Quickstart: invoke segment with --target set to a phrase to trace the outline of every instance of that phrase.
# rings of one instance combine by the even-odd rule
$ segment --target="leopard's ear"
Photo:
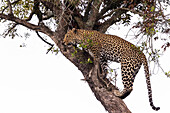
[[[73,27],[72,32],[76,34],[77,33],[77,29],[75,27],[74,29]]]

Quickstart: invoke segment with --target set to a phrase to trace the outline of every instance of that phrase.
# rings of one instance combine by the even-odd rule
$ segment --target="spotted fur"
[[[133,84],[135,77],[139,70],[142,64],[144,65],[144,69],[145,73],[147,86],[149,98],[150,106],[151,104],[152,109],[157,110],[161,109],[160,108],[153,105],[152,97],[152,93],[149,73],[147,60],[145,56],[142,51],[139,50],[136,46],[129,42],[117,36],[113,35],[111,35],[103,34],[97,31],[87,30],[77,29],[73,28],[72,30],[68,31],[66,35],[65,34],[64,42],[66,45],[71,43],[72,44],[78,44],[87,45],[86,48],[93,57],[95,61],[99,61],[101,66],[103,69],[104,73],[108,74],[107,73],[107,61],[112,61],[116,62],[121,63],[121,68],[122,80],[124,87],[123,91],[119,92],[121,91],[116,90],[114,91],[115,95],[123,99],[127,97],[131,92],[133,89]]]

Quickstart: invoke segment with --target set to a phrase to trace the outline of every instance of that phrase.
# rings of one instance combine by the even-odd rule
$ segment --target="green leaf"
[[[109,70],[112,72],[113,72],[113,69]]]
[[[165,71],[165,75],[168,77],[170,77],[170,71],[166,72]]]
[[[73,53],[71,53],[71,56],[74,57],[76,55]]]
[[[151,8],[151,12],[152,12],[156,9],[155,8],[153,5]]]
[[[80,63],[81,64],[83,64],[82,60]]]
[[[88,59],[88,63],[92,63],[91,59],[89,57]]]

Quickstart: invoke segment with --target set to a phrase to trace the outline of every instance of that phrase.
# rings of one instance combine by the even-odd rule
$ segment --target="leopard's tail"
[[[155,109],[156,111],[160,109],[160,107],[155,107],[153,103],[152,94],[151,86],[150,79],[149,71],[148,66],[147,60],[144,54],[143,55],[142,59],[144,67],[144,68],[146,79],[147,86],[148,92],[148,94],[150,105],[154,111]]]

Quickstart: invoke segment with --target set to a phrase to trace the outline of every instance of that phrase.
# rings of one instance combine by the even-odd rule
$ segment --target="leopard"
[[[72,28],[74,29],[70,30],[66,33],[63,41],[64,45],[79,45],[77,44],[85,45],[86,51],[87,49],[89,53],[93,58],[94,62],[98,61],[101,66],[103,71],[105,73],[105,77],[108,72],[107,71],[108,62],[116,62],[121,64],[121,69],[122,81],[124,88],[122,91],[116,90],[114,92],[115,96],[116,96],[122,99],[126,98],[132,91],[133,90],[133,86],[134,80],[142,64],[143,64],[144,68],[145,76],[147,85],[149,101],[151,106],[153,110],[157,110],[156,111],[160,109],[160,107],[155,107],[153,103],[151,86],[150,79],[149,69],[147,60],[145,54],[138,47],[122,38],[118,36],[114,35],[105,34],[95,30],[90,30],[80,29]]]

